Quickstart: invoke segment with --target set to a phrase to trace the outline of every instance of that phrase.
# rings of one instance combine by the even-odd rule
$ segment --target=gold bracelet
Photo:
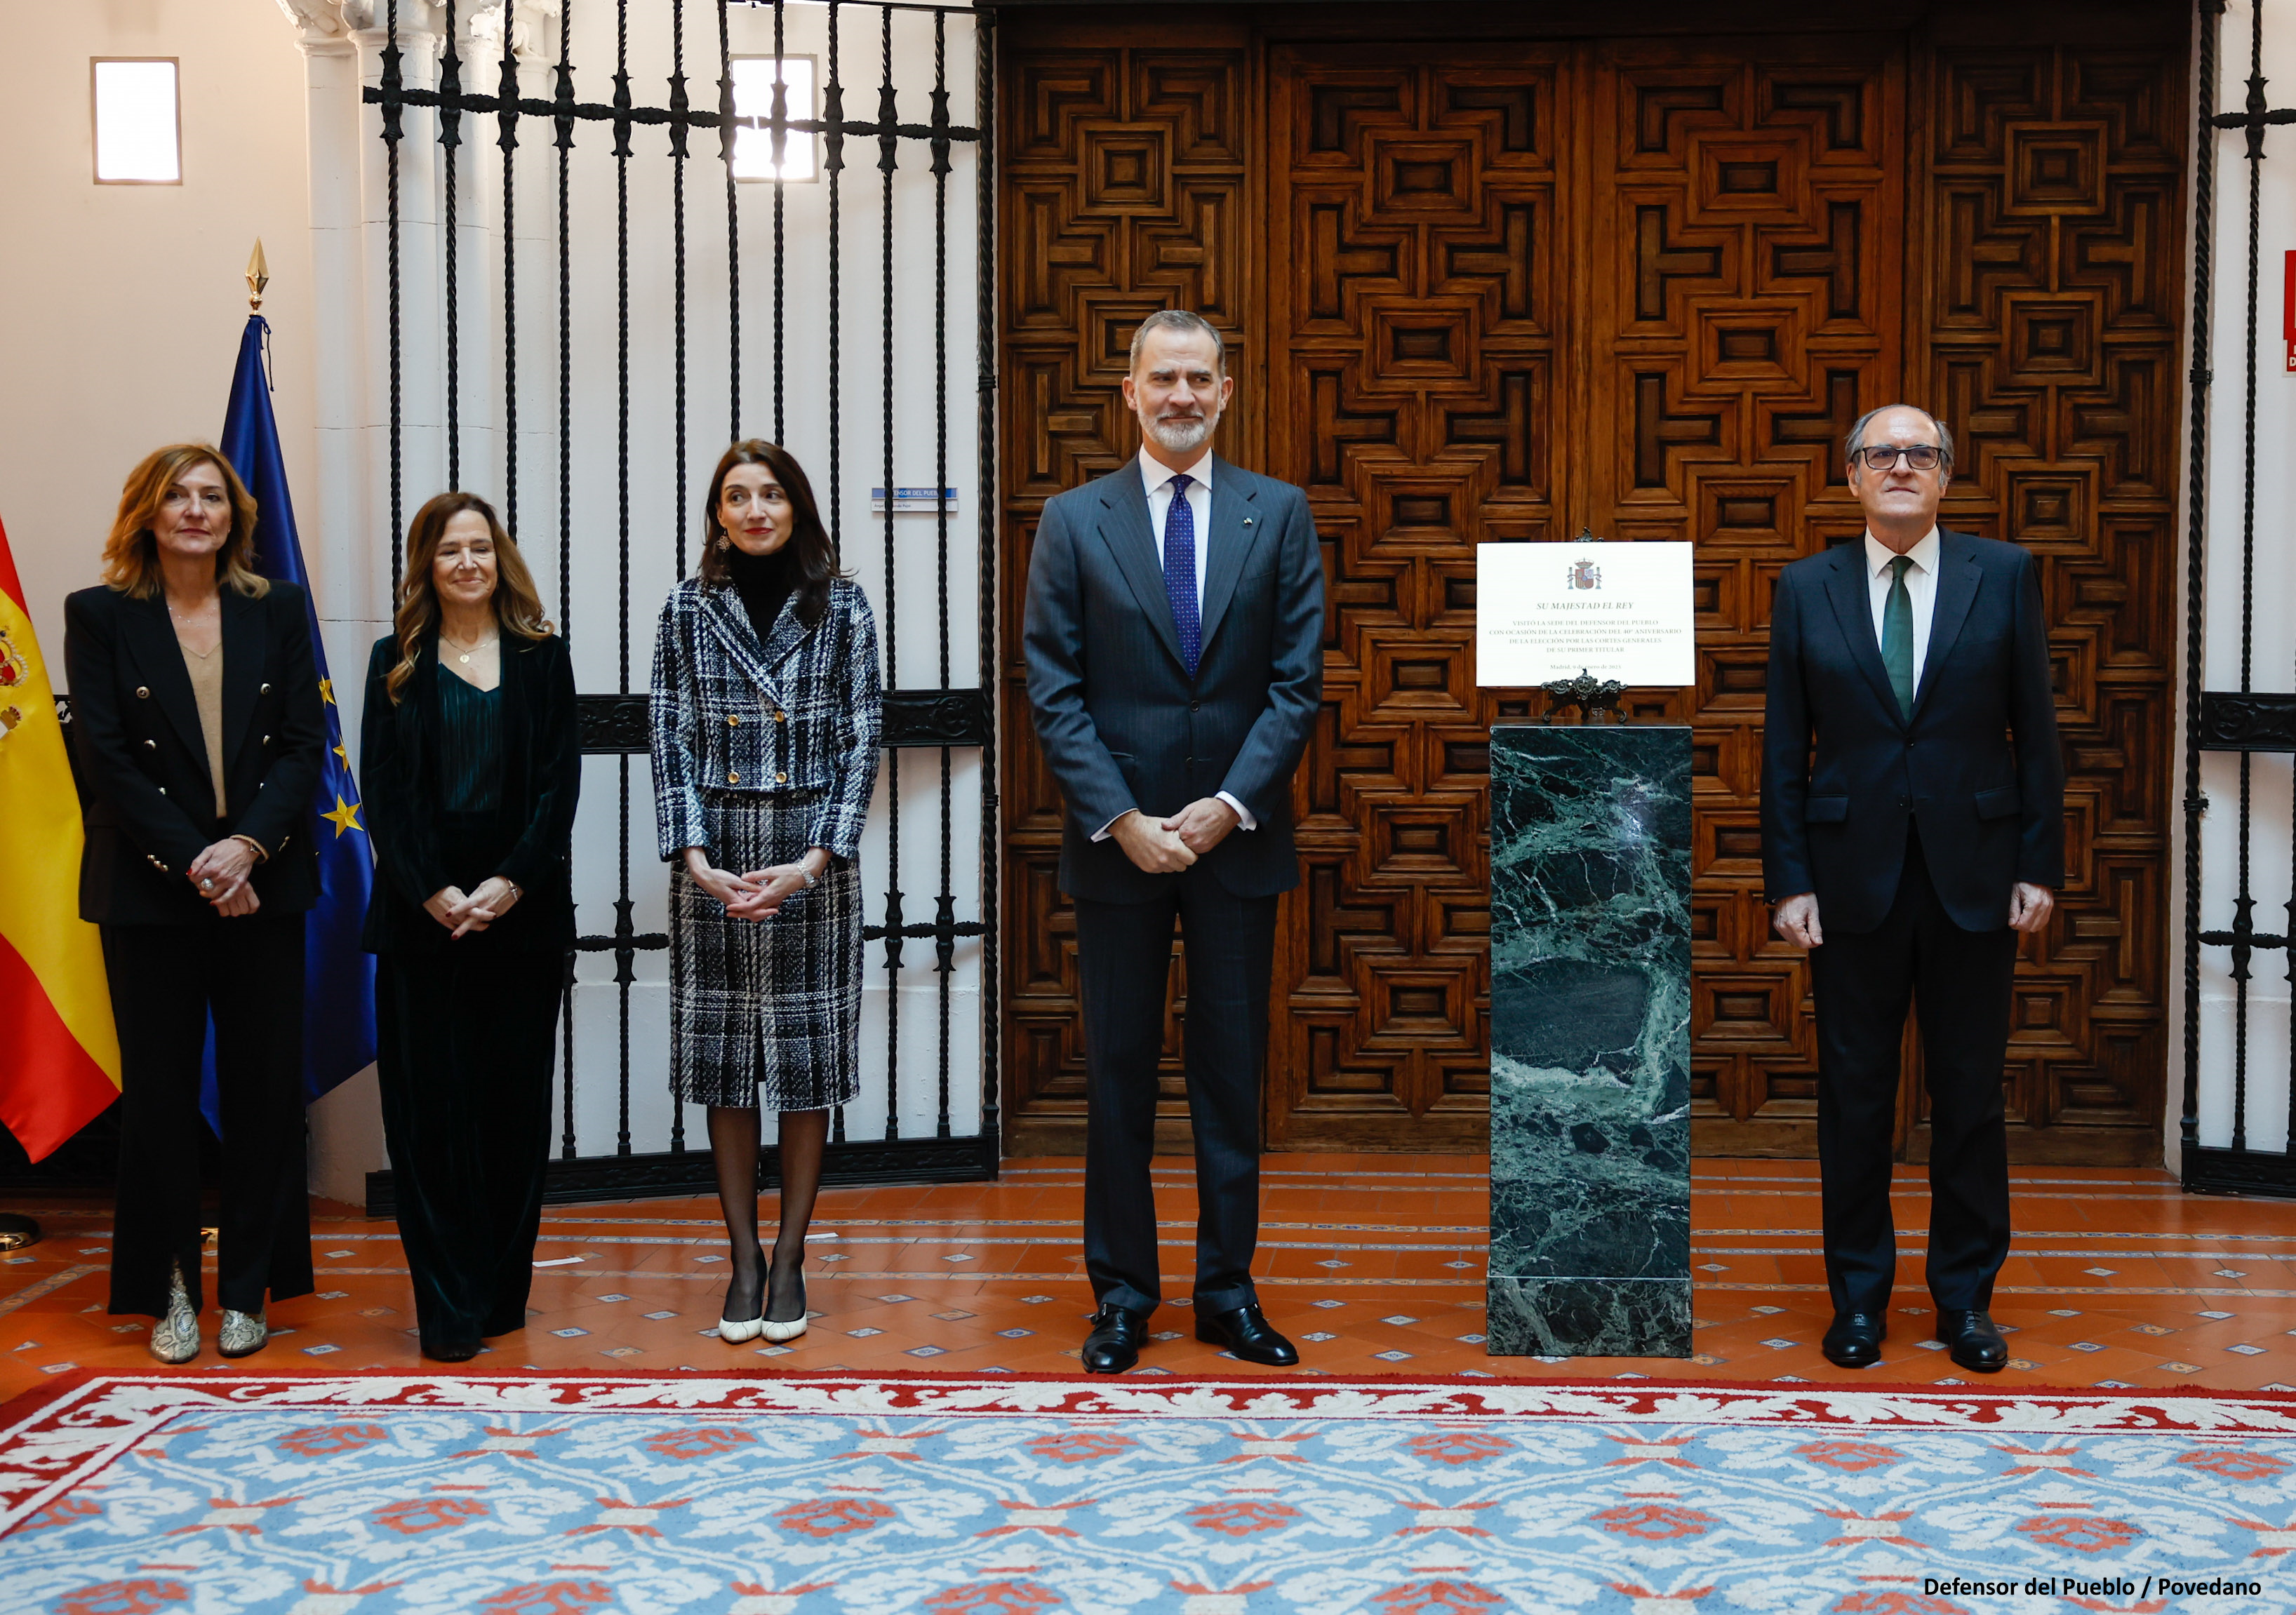
[[[244,844],[253,851],[258,864],[267,863],[269,855],[258,841],[250,836],[242,833],[235,833],[227,838]]]

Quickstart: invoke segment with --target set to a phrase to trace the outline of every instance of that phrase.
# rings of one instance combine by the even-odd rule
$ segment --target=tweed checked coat
[[[838,579],[819,623],[804,625],[791,597],[762,645],[734,589],[690,578],[674,590],[660,613],[652,677],[652,741],[660,854],[671,864],[672,1091],[687,1103],[808,1111],[846,1103],[857,1094],[863,900],[855,859],[877,771],[881,726],[881,678],[873,614],[858,586]],[[762,922],[734,919],[690,878],[681,850],[701,846],[714,866],[742,873],[795,860],[816,845],[833,855],[829,872]]]

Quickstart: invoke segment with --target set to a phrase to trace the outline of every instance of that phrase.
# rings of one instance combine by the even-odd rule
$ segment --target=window
[[[764,119],[771,117],[776,75],[787,86],[786,116],[793,119],[809,119],[818,116],[814,102],[815,61],[809,57],[735,57],[732,61],[735,116]],[[733,175],[739,180],[810,181],[817,178],[817,135],[793,130],[787,135],[783,165],[777,172],[772,160],[772,132],[766,127],[742,127],[736,129]]]
[[[94,180],[100,184],[181,184],[177,62],[173,59],[92,59]]]

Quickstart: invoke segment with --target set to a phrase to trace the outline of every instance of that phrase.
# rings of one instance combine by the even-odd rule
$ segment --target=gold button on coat
[[[775,775],[776,783],[786,783],[788,778],[786,772],[777,772]]]
[[[727,721],[729,727],[739,727],[740,720],[738,715],[728,715]]]
[[[156,741],[150,739],[145,739],[144,744],[147,750],[156,750]]]
[[[149,699],[150,693],[148,687],[138,686],[135,691],[135,694],[138,699]]]
[[[777,709],[775,715],[776,722],[784,723],[788,720],[786,711]]]
[[[738,772],[728,771],[727,779],[728,783],[738,783],[740,777]]]
[[[267,694],[272,687],[268,681],[260,685],[258,693],[261,694]]]

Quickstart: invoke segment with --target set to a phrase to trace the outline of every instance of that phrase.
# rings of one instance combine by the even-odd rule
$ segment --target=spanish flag
[[[83,842],[81,815],[62,731],[4,530],[0,529],[0,869],[7,873],[0,883],[0,1118],[34,1162],[45,1158],[111,1104],[120,1092],[120,1059],[97,927],[78,918],[77,889]]]

